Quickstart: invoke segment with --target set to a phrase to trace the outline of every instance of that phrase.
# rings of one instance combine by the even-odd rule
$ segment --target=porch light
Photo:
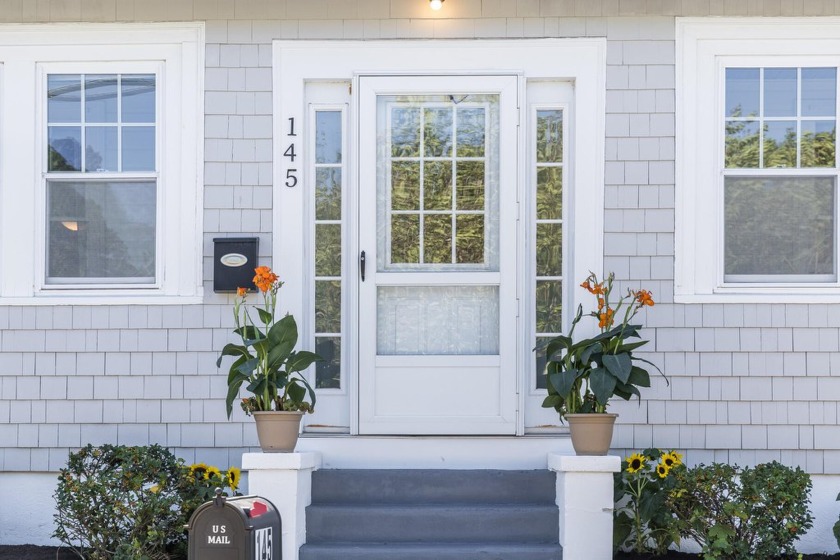
[[[445,0],[429,0],[430,6],[431,9],[437,11],[441,9],[442,5]]]

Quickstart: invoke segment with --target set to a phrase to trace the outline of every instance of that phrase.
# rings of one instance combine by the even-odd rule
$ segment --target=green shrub
[[[834,524],[833,529],[833,533],[837,541],[838,547],[840,547],[840,519]],[[840,501],[840,493],[835,500]]]
[[[812,526],[813,519],[808,508],[811,481],[809,475],[797,467],[792,469],[774,461],[751,469],[723,464],[703,465],[675,473],[676,487],[668,499],[668,504],[679,520],[679,528],[682,536],[694,539],[701,545],[706,560],[729,559],[735,560],[795,556],[794,542]]]
[[[81,557],[93,560],[168,560],[180,548],[184,551],[186,539],[183,527],[187,520],[186,511],[181,506],[185,475],[183,464],[167,450],[157,445],[146,447],[130,447],[106,445],[99,447],[88,446],[70,455],[67,467],[61,470],[55,497],[57,505],[55,537],[71,548]]]
[[[614,475],[614,495],[616,506],[614,514],[614,549],[631,549],[640,554],[648,552],[658,555],[665,554],[672,544],[679,544],[680,536],[677,526],[677,520],[665,504],[667,498],[675,488],[677,472],[686,469],[682,462],[682,455],[674,450],[668,452],[651,448],[639,453],[635,453],[626,458],[624,470]]]

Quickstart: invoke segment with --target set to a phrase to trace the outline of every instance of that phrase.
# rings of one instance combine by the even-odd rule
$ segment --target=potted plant
[[[223,349],[217,363],[218,368],[226,355],[236,358],[229,369],[226,405],[228,419],[231,415],[233,402],[237,398],[243,383],[251,395],[241,400],[240,405],[246,414],[255,418],[260,444],[264,452],[289,452],[294,450],[298,437],[302,414],[314,411],[316,399],[314,390],[301,373],[321,357],[312,352],[294,350],[298,340],[298,330],[294,317],[288,314],[278,320],[275,315],[278,290],[283,284],[269,267],[263,266],[255,268],[254,284],[262,295],[264,305],[255,307],[259,322],[253,320],[245,304],[248,292],[246,288],[238,288],[234,304],[235,334],[241,339],[241,343],[229,343]]]
[[[633,351],[647,343],[644,339],[631,342],[627,339],[640,338],[641,325],[634,325],[629,323],[642,308],[655,305],[648,290],[629,291],[614,304],[610,300],[615,275],[611,272],[602,283],[593,272],[580,286],[596,297],[597,309],[587,315],[597,319],[600,334],[574,342],[574,331],[583,316],[583,307],[579,305],[569,333],[552,338],[546,346],[547,365],[546,370],[548,395],[541,406],[553,408],[569,423],[573,446],[578,455],[605,455],[609,449],[616,414],[605,413],[609,399],[615,395],[628,401],[634,394],[640,398],[639,387],[650,387],[650,377],[648,371],[633,362],[644,362],[659,370],[655,364],[633,355]],[[623,320],[615,327],[615,319],[623,311]]]

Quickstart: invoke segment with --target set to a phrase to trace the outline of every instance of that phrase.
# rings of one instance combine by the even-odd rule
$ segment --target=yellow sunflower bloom
[[[190,474],[194,480],[203,480],[207,478],[208,465],[201,463],[192,464],[189,468]]]
[[[227,475],[227,482],[232,491],[236,491],[240,483],[241,479],[241,470],[238,468],[233,466],[228,468]]]
[[[217,467],[213,466],[209,466],[207,469],[206,477],[209,481],[217,478],[221,480],[221,472]]]
[[[660,478],[664,478],[667,477],[670,470],[670,468],[661,462],[657,467],[656,470],[657,473]]]
[[[660,462],[668,468],[672,468],[677,465],[675,457],[670,453],[663,453],[660,458]]]
[[[683,455],[675,451],[671,451],[669,455],[670,455],[673,461],[673,466],[678,466],[683,464]]]
[[[627,472],[634,473],[640,470],[644,467],[645,460],[645,456],[638,453],[635,453],[626,459],[627,465]]]

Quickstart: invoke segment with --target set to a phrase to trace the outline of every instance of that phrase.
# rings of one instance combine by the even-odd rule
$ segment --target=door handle
[[[365,251],[361,251],[360,258],[360,265],[361,281],[364,282],[365,280],[366,256]]]

